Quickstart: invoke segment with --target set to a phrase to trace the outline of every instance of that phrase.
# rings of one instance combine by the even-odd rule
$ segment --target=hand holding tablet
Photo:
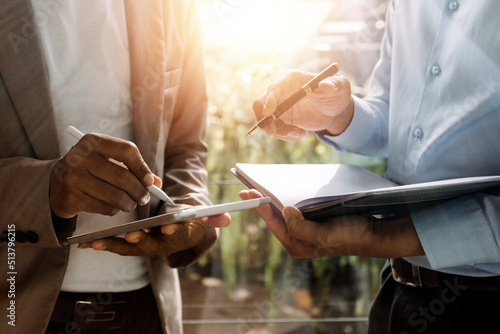
[[[67,245],[82,243],[104,238],[111,237],[121,234],[138,230],[187,220],[191,219],[237,211],[253,208],[271,203],[268,196],[263,198],[253,199],[234,202],[202,207],[193,208],[172,212],[148,218],[109,228],[88,233],[81,234],[68,237],[64,244]]]

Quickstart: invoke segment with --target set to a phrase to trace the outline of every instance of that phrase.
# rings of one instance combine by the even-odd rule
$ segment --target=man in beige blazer
[[[2,271],[0,286],[0,333],[44,333],[52,314],[65,273],[70,248],[60,246],[66,237],[73,233],[79,216],[58,218],[51,209],[51,181],[57,180],[61,158],[50,93],[47,69],[32,7],[29,0],[0,0],[0,231],[2,235],[0,246],[0,260]],[[192,1],[162,0],[133,1],[125,0],[125,5],[131,68],[132,121],[134,141],[151,172],[161,177],[164,191],[175,201],[176,206],[166,206],[153,196],[147,205],[138,207],[139,219],[184,207],[209,204],[204,161],[207,152],[203,139],[206,122],[206,99],[205,78],[197,15]],[[171,239],[165,234],[156,239],[148,235],[142,237],[163,241],[169,246],[160,251],[148,248],[148,243],[141,249],[116,240],[105,241],[109,250],[120,254],[147,255],[150,281],[162,320],[163,331],[172,334],[182,333],[180,297],[177,274],[173,267],[187,266],[197,260],[216,240],[215,226],[224,226],[230,222],[227,215],[211,222],[211,227],[198,221],[191,221],[178,226],[181,233]]]

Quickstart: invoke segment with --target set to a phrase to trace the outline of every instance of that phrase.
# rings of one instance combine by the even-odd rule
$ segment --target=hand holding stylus
[[[138,205],[146,205],[150,199],[150,194],[147,187],[155,184],[161,187],[161,180],[150,171],[137,148],[133,143],[106,135],[98,134],[86,134],[54,167],[51,174],[49,199],[52,213],[61,218],[71,218],[82,212],[97,213],[107,215],[113,215],[121,211],[131,211]],[[122,164],[115,163],[119,160]]]
[[[174,203],[165,192],[158,187],[154,184],[147,186],[147,187],[151,194],[155,195],[157,197],[167,203],[173,205]],[[84,134],[77,129],[73,126],[68,126],[67,128],[67,132],[72,135],[75,139],[80,140],[83,138]]]

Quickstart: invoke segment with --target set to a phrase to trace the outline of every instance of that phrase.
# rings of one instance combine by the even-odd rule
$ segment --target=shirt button
[[[458,9],[459,5],[460,4],[456,1],[451,1],[450,3],[449,1],[448,8],[452,11],[454,11]]]
[[[414,129],[413,135],[416,140],[420,140],[423,137],[424,133],[422,129],[418,127]]]
[[[432,66],[431,70],[431,74],[435,76],[437,76],[441,73],[441,69],[440,66],[436,65]]]

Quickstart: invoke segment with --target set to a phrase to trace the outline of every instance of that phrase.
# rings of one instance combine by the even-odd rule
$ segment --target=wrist
[[[354,101],[351,95],[348,105],[342,112],[335,116],[329,126],[325,130],[329,132],[332,136],[336,136],[342,134],[348,127],[352,121],[354,114]]]
[[[410,216],[401,216],[403,217],[391,218],[384,218],[380,219],[374,218],[371,221],[371,239],[370,252],[369,256],[384,258],[393,258],[425,255],[425,254],[417,234]]]

